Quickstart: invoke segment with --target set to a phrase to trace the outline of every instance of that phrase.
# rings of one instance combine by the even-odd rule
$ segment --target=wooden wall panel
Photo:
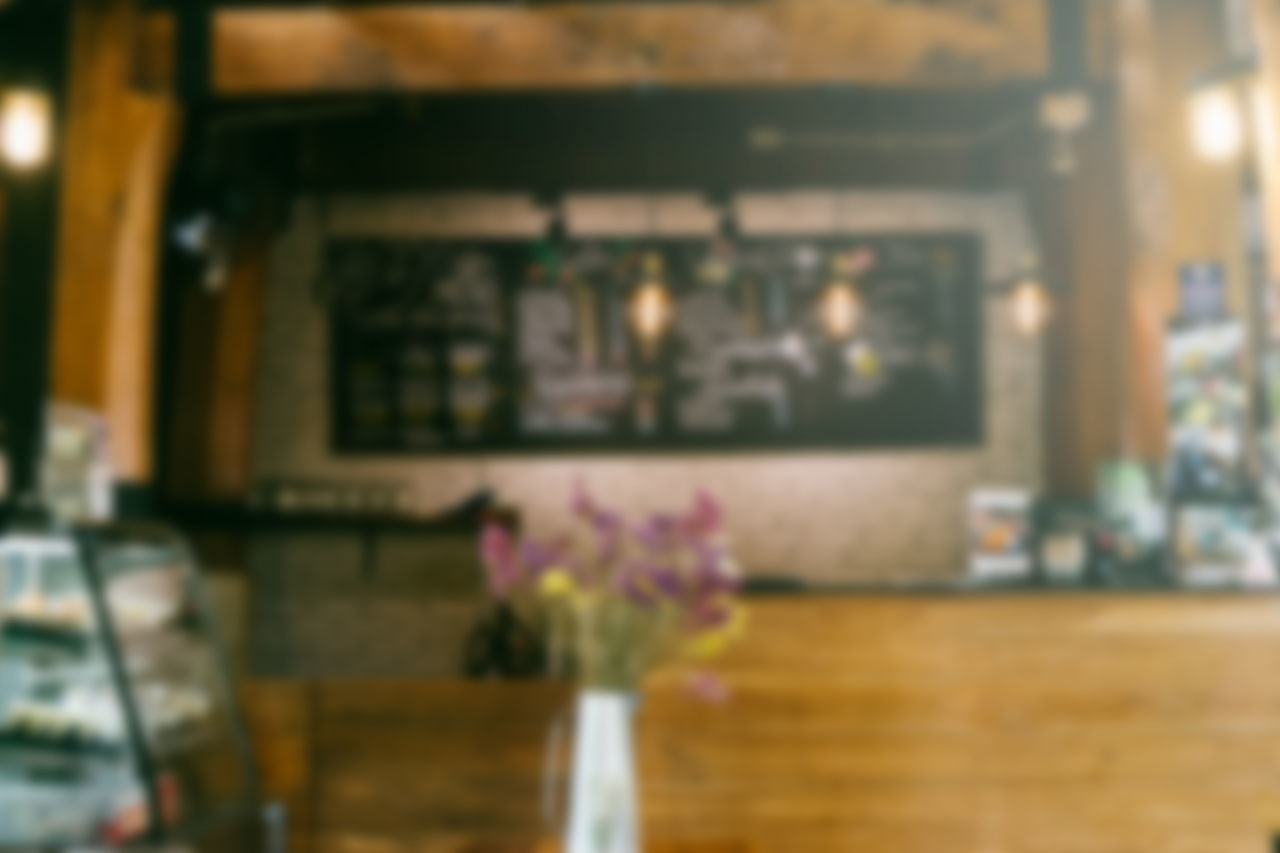
[[[246,499],[251,485],[252,440],[258,371],[262,308],[271,254],[265,232],[242,236],[231,251],[224,282],[213,290],[197,279],[183,280],[175,289],[174,369],[169,410],[166,486],[167,497],[186,500]]]
[[[647,837],[680,849],[882,853],[944,853],[997,850],[1007,853],[1126,853],[1155,850],[1188,853],[1265,853],[1280,818],[1280,686],[1272,676],[1280,665],[1280,606],[1272,598],[1189,596],[891,597],[770,599],[754,603],[749,639],[721,666],[735,696],[726,706],[705,706],[685,696],[678,673],[659,674],[649,686],[639,721]],[[571,700],[567,688],[547,684],[327,682],[312,687],[315,762],[310,780],[317,851],[529,850],[549,833],[539,812],[541,763],[548,730]]]
[[[312,763],[312,704],[309,699],[309,687],[304,683],[255,683],[243,696],[248,720],[262,773],[262,791],[266,801],[283,805],[287,812],[291,850],[310,850],[312,816],[310,786],[316,770]]]
[[[258,375],[261,318],[271,254],[265,240],[250,240],[233,266],[226,287],[217,300],[218,319],[222,331],[213,354],[211,395],[212,400],[207,467],[210,478],[208,495],[218,497],[245,497],[251,486],[253,416]]]

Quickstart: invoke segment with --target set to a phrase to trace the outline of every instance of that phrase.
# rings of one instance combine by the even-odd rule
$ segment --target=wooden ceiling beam
[[[761,0],[751,4],[706,1],[675,4],[596,4],[584,2],[526,5],[487,3],[250,9],[232,7],[215,13],[212,82],[215,96],[288,96],[334,93],[594,89],[641,86],[753,86],[834,84],[880,86],[950,87],[1023,81],[1044,76],[1048,63],[1045,0]],[[141,27],[141,76],[153,87],[169,86],[173,78],[174,28],[167,12],[154,12]]]

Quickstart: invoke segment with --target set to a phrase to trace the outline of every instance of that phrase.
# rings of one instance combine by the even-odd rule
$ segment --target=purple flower
[[[610,565],[616,561],[621,554],[623,545],[624,524],[622,518],[616,513],[605,511],[600,511],[592,518],[596,537],[596,548],[598,561],[604,565]]]
[[[519,554],[523,568],[534,578],[540,577],[547,570],[557,566],[562,566],[565,561],[562,547],[558,544],[550,544],[531,539],[525,539],[521,544]]]
[[[660,600],[659,593],[650,576],[640,564],[629,564],[620,574],[618,580],[618,587],[621,593],[631,602],[640,607],[649,608],[657,605]]]
[[[625,594],[635,602],[646,606],[654,605],[663,600],[678,602],[684,599],[686,592],[686,586],[678,571],[670,567],[647,561],[634,561],[626,566],[621,575],[621,588]]]
[[[693,581],[698,595],[711,596],[718,594],[738,592],[741,586],[741,580],[734,565],[726,553],[720,548],[700,543],[694,546],[696,557],[694,564]]]
[[[596,546],[596,562],[602,566],[610,566],[618,559],[622,551],[625,526],[620,515],[602,507],[579,480],[575,485],[575,491],[571,506],[573,513],[592,527]]]
[[[497,524],[488,524],[483,530],[480,544],[481,556],[487,570],[487,576],[491,592],[498,599],[506,599],[520,581],[522,573],[513,537],[508,530]]]
[[[683,600],[687,592],[687,587],[685,582],[678,571],[670,567],[655,566],[650,570],[654,585],[661,591],[664,596],[673,601]]]
[[[636,532],[636,538],[645,547],[652,551],[665,551],[670,550],[678,544],[682,530],[681,519],[675,516],[666,514],[656,514],[640,525]]]

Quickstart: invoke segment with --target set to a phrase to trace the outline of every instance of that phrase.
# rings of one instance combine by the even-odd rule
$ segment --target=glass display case
[[[173,850],[259,850],[258,798],[255,763],[193,554],[180,536],[162,527],[114,524],[89,528],[9,527],[0,540],[0,850],[114,849],[138,845]]]

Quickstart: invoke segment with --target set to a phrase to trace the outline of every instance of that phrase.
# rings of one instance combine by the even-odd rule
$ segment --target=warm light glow
[[[629,313],[633,329],[638,338],[648,344],[654,343],[664,335],[673,318],[674,310],[671,296],[665,287],[660,282],[652,281],[641,285],[632,295]]]
[[[862,304],[861,297],[853,286],[845,282],[837,282],[828,286],[821,298],[819,309],[820,321],[824,331],[831,338],[837,340],[846,339],[854,333],[862,319]]]
[[[1015,327],[1022,334],[1029,337],[1040,334],[1048,323],[1052,309],[1051,299],[1043,286],[1038,281],[1028,280],[1016,285],[1010,297],[1011,311]]]
[[[1208,161],[1221,162],[1233,159],[1239,155],[1244,144],[1245,124],[1238,101],[1230,88],[1221,87],[1197,93],[1193,97],[1191,107],[1192,132],[1197,152]]]
[[[17,90],[5,94],[0,100],[0,154],[10,167],[23,170],[36,168],[47,160],[51,144],[51,108],[48,98],[43,94],[29,90]]]

